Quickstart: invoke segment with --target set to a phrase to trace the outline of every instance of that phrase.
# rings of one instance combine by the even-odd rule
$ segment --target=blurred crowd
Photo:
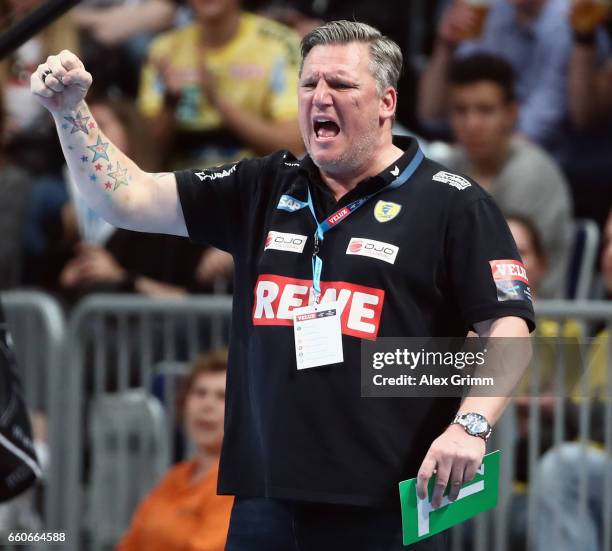
[[[118,230],[108,225],[82,202],[65,164],[51,119],[29,93],[30,74],[50,55],[66,48],[78,54],[95,79],[87,103],[107,138],[150,172],[216,165],[285,148],[299,155],[304,153],[296,119],[300,37],[327,19],[354,19],[370,23],[395,40],[403,48],[405,68],[400,83],[396,133],[415,135],[428,155],[451,169],[471,176],[492,194],[507,218],[530,277],[534,298],[611,298],[612,289],[612,2],[597,0],[442,0],[422,2],[350,0],[85,0],[0,62],[0,289],[39,288],[56,295],[67,308],[90,292],[138,293],[154,297],[231,291],[232,259],[223,251],[195,246],[188,239]],[[579,235],[586,219],[595,228],[593,274],[582,297],[576,294],[576,263],[585,262]],[[44,0],[0,0],[0,33],[41,4]],[[563,453],[543,464],[543,480],[555,480],[574,450],[556,450]],[[189,478],[203,476],[196,466],[186,463],[171,482],[189,488]],[[104,150],[92,147],[92,161],[106,162]],[[122,549],[142,548],[129,543],[135,532],[125,538]],[[149,513],[141,508],[135,527]],[[227,516],[228,503],[220,503],[221,515]],[[566,329],[553,326],[553,336]],[[163,484],[153,500],[163,497]],[[594,450],[594,464],[601,460]]]
[[[116,230],[103,222],[81,201],[67,171],[51,119],[29,92],[29,75],[51,54],[67,48],[80,56],[95,79],[88,101],[104,133],[148,171],[212,166],[285,148],[297,154],[304,152],[296,119],[300,37],[324,20],[346,18],[370,22],[399,43],[406,56],[395,132],[416,134],[428,154],[454,170],[471,175],[493,195],[505,214],[522,216],[536,227],[548,260],[540,291],[543,298],[574,298],[570,272],[578,219],[591,219],[602,229],[612,202],[612,157],[608,152],[612,142],[612,18],[606,0],[444,0],[416,3],[387,0],[383,8],[368,1],[250,0],[85,0],[0,62],[0,224],[0,288],[37,287],[57,295],[68,306],[91,291],[135,292],[155,296],[230,290],[232,265],[230,257],[215,249],[202,249],[182,239]],[[7,29],[41,4],[43,0],[0,0],[0,29]],[[105,162],[104,151],[92,151],[93,159]]]

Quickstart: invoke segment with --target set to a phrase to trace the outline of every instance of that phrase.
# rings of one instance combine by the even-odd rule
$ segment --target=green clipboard
[[[430,501],[435,481],[435,476],[429,481],[428,490],[428,498],[422,500],[418,498],[416,491],[416,478],[400,482],[399,487],[403,532],[403,544],[408,545],[430,537],[496,506],[498,501],[499,483],[499,473],[501,452],[498,450],[485,455],[481,466],[472,481],[462,486],[456,501],[450,502],[447,497],[448,488],[445,492],[441,506],[437,509],[432,509]]]

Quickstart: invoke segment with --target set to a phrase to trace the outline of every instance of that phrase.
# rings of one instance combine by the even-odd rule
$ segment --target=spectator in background
[[[254,154],[266,154],[280,148],[287,148],[298,154],[303,148],[298,128],[296,95],[299,57],[298,37],[289,29],[270,20],[241,11],[239,0],[189,0],[195,16],[195,23],[161,36],[152,44],[147,65],[143,71],[139,102],[142,112],[149,119],[151,131],[163,150],[167,148],[174,168],[193,166],[205,167],[230,162]]]
[[[510,214],[505,217],[524,265],[527,271],[532,298],[534,302],[538,299],[540,292],[540,285],[547,272],[548,262],[539,232],[531,220],[519,215],[514,214]],[[536,331],[540,329],[539,323]]]
[[[157,33],[170,29],[175,21],[177,6],[173,0],[84,0],[70,13],[80,33],[84,61],[98,82],[112,92],[118,91],[130,97],[137,98],[139,75],[151,41]]]
[[[437,40],[430,60],[422,75],[419,87],[418,112],[423,123],[431,125],[445,120],[447,112],[448,80],[448,69],[455,56],[461,57],[476,52],[484,52],[501,56],[513,66],[516,76],[516,94],[519,106],[517,132],[552,151],[555,147],[558,130],[566,114],[566,73],[571,44],[571,34],[567,19],[567,0],[493,0],[484,24],[483,33],[472,41],[464,38],[476,34],[478,19],[468,6],[466,0],[453,0],[440,21]]]
[[[194,363],[192,371],[186,382],[181,408],[186,431],[196,447],[196,456],[192,459],[175,465],[139,506],[125,535],[115,551],[224,551],[233,500],[233,496],[216,496],[219,458],[223,436],[223,424],[225,400],[225,383],[227,364],[227,350],[217,350],[199,356]]]
[[[580,347],[583,332],[578,322],[572,318],[561,321],[539,317],[534,336],[549,338],[537,340],[532,368],[527,370],[518,388],[514,402],[517,419],[518,438],[515,449],[515,479],[510,528],[512,541],[510,549],[525,549],[526,523],[525,511],[526,503],[526,486],[529,481],[529,421],[532,400],[530,396],[534,395],[538,397],[541,419],[538,449],[540,453],[545,451],[553,444],[553,420],[555,400],[553,396],[554,381],[560,361],[559,354],[563,354],[565,369],[564,373],[568,387],[574,383],[581,364]],[[523,216],[510,214],[506,219],[528,274],[531,293],[535,305],[541,292],[540,286],[546,274],[548,262],[539,233],[533,222]],[[538,374],[535,380],[539,386],[537,390],[532,388],[533,371],[536,366],[535,361],[538,365]],[[558,338],[564,338],[561,350],[556,348]],[[568,425],[566,429],[571,431],[572,427]]]
[[[609,47],[606,52],[599,48],[597,31],[600,26],[607,25],[607,29],[612,29],[609,9],[592,0],[573,0],[570,20],[572,24],[574,39],[569,67],[569,110],[570,118],[574,126],[581,128],[597,125],[608,120],[612,112],[612,57]],[[609,39],[602,37],[605,46],[609,45]]]
[[[25,173],[11,164],[5,153],[3,140],[5,119],[4,115],[2,87],[0,84],[0,290],[5,290],[17,286],[20,282],[20,275],[22,259],[23,239],[25,224],[25,213],[30,191],[30,181]]]
[[[612,184],[609,177],[612,172],[612,157],[610,153],[612,141],[612,19],[609,8],[604,3],[591,0],[573,0],[570,19],[573,30],[573,41],[568,74],[568,102],[570,123],[563,134],[563,145],[560,152],[560,160],[572,186],[575,203],[576,216],[594,218],[602,228],[608,213],[608,207],[612,202]]]
[[[541,294],[544,298],[561,296],[565,287],[565,279],[572,234],[572,206],[567,184],[562,173],[547,153],[534,144],[514,136],[513,132],[519,109],[514,93],[512,66],[502,59],[488,54],[477,54],[454,60],[450,68],[449,102],[451,126],[458,145],[451,149],[450,157],[442,160],[450,169],[470,175],[491,193],[504,214],[518,214],[529,220],[539,230],[548,264],[548,271],[541,283]]]
[[[553,448],[542,457],[536,475],[536,509],[539,513],[536,551],[599,551],[612,543],[603,541],[604,525],[610,521],[604,517],[606,491],[601,490],[605,487],[607,476],[612,470],[612,459],[601,446],[605,443],[606,409],[611,398],[607,391],[608,379],[612,374],[609,362],[610,350],[609,329],[600,332],[593,343],[589,358],[587,377],[588,394],[590,398],[590,431],[585,437],[585,443],[567,442]],[[601,264],[608,294],[612,297],[612,210],[610,210],[605,225]],[[581,507],[581,484],[586,483],[586,501],[584,511]],[[585,393],[578,392],[578,407]]]
[[[10,259],[3,259],[0,271],[11,270],[11,285],[31,280],[28,262],[21,271],[21,254],[15,254],[20,248],[25,259],[32,253],[27,249],[33,243],[35,247],[44,245],[47,239],[43,234],[36,243],[30,242],[34,204],[37,219],[44,220],[56,217],[59,211],[59,207],[66,198],[64,183],[61,174],[63,163],[53,121],[29,93],[30,75],[40,62],[53,52],[66,48],[79,50],[77,33],[71,23],[69,15],[65,15],[41,31],[0,62],[0,91],[4,105],[5,118],[1,138],[6,159],[10,159],[12,165],[20,168],[28,176],[20,175],[20,185],[5,185],[0,189],[2,216],[2,226],[11,224],[13,229],[6,234],[7,245],[13,251]],[[0,0],[0,14],[5,25],[13,25],[42,4],[42,0]],[[13,243],[8,245],[9,236]]]
[[[0,62],[0,84],[4,84],[3,93],[6,116],[4,134],[8,151],[14,162],[33,175],[56,176],[62,166],[61,152],[52,121],[38,103],[34,101],[29,91],[31,74],[41,61],[53,53],[63,49],[79,52],[78,37],[69,15],[65,15],[41,31]],[[21,19],[39,5],[43,0],[0,0],[0,12],[9,25]]]

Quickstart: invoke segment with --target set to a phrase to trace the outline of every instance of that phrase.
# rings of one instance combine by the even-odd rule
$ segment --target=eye
[[[335,89],[339,90],[343,90],[354,89],[358,87],[355,83],[353,83],[346,81],[339,80],[335,80],[330,82],[330,86],[331,86]]]

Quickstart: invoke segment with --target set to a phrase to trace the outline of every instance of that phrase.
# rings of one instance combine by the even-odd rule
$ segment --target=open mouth
[[[315,120],[313,123],[313,127],[315,135],[320,139],[330,139],[335,137],[339,134],[340,130],[338,124],[330,120]]]

